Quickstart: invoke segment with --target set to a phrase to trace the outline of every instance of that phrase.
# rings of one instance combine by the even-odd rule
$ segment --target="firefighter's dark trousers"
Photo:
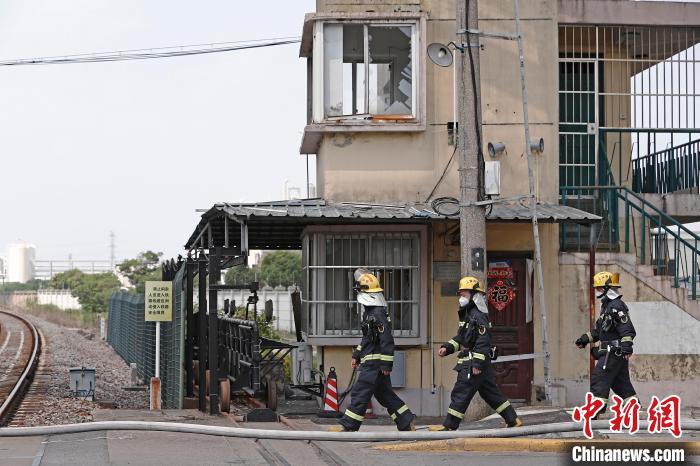
[[[457,381],[451,393],[451,402],[447,415],[443,424],[447,429],[456,430],[461,422],[474,395],[478,392],[487,404],[503,417],[507,424],[513,424],[518,416],[510,403],[499,391],[495,382],[495,375],[490,363],[482,364],[482,372],[478,375],[470,374],[471,368],[467,363],[459,370]]]
[[[590,392],[596,397],[604,401],[607,407],[610,388],[625,401],[629,398],[636,396],[636,392],[631,382],[629,372],[629,362],[621,355],[616,355],[613,349],[608,359],[607,364],[605,369],[602,368],[605,363],[605,356],[604,352],[599,358],[591,376]],[[605,406],[601,412],[605,412]]]
[[[368,404],[372,396],[387,410],[399,430],[410,430],[410,425],[414,418],[413,414],[404,402],[394,393],[389,375],[383,375],[378,365],[368,365],[362,364],[359,369],[359,374],[351,392],[351,402],[340,422],[346,430],[353,431],[359,430]]]

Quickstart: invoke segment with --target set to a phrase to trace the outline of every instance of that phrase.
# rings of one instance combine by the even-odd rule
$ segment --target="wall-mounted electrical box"
[[[501,161],[486,161],[485,165],[484,182],[485,194],[491,196],[499,196],[501,192],[500,162]]]

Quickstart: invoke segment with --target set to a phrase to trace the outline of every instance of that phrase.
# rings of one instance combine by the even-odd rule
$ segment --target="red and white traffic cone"
[[[328,418],[337,418],[342,416],[339,410],[337,380],[337,376],[335,372],[335,368],[331,367],[327,377],[324,400],[324,408],[318,415],[319,417]]]
[[[375,413],[374,415],[372,403],[372,398],[370,398],[370,399],[367,406],[364,417],[366,419],[376,419],[377,417]]]

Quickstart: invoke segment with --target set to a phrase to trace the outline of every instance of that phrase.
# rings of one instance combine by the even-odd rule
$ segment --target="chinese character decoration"
[[[680,425],[680,405],[681,401],[679,396],[675,395],[671,395],[660,401],[657,396],[653,396],[647,412],[649,421],[648,428],[648,433],[659,433],[666,428],[675,438],[679,438],[682,433]]]
[[[616,395],[612,395],[613,404],[611,406],[611,410],[614,415],[612,419],[609,422],[611,432],[621,433],[623,428],[628,429],[629,434],[635,434],[639,429],[639,417],[640,405],[638,399],[635,397],[630,398],[626,404],[623,399]]]
[[[591,422],[604,407],[605,403],[602,399],[595,397],[589,391],[586,395],[586,402],[583,406],[575,408],[572,414],[573,421],[578,422],[583,422],[583,432],[586,438],[592,439],[593,437]]]
[[[513,268],[509,266],[502,267],[490,267],[488,271],[488,303],[494,308],[499,311],[503,310],[516,298],[516,284],[514,278]]]

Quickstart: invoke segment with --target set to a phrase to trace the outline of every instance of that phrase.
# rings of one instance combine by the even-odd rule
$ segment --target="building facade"
[[[614,0],[522,0],[521,19],[532,139],[544,139],[545,150],[533,156],[540,229],[553,404],[564,407],[580,403],[588,387],[590,360],[587,352],[576,349],[574,339],[589,329],[592,312],[598,312],[590,291],[591,266],[620,273],[624,295],[639,333],[631,370],[642,399],[679,392],[687,405],[698,406],[700,398],[696,391],[700,347],[691,336],[700,316],[697,294],[697,236],[677,241],[669,223],[699,217],[696,141],[700,135],[694,112],[700,105],[700,30],[692,21],[700,16],[700,4]],[[455,378],[454,359],[437,357],[438,347],[453,336],[458,320],[455,292],[460,274],[459,224],[456,215],[439,209],[434,200],[459,194],[455,141],[455,69],[433,65],[425,54],[428,44],[457,41],[454,0],[318,0],[316,10],[305,17],[300,54],[308,63],[308,118],[299,152],[316,155],[318,199],[256,204],[218,204],[208,211],[186,245],[196,247],[240,246],[242,255],[253,249],[301,249],[303,254],[302,327],[326,371],[335,366],[341,391],[351,380],[350,355],[360,336],[360,311],[352,291],[353,269],[367,266],[378,274],[388,301],[400,360],[393,378],[401,396],[418,415],[444,415]],[[535,354],[533,358],[495,364],[498,384],[508,398],[536,404],[545,398],[542,319],[533,267],[533,234],[528,206],[514,201],[495,204],[486,211],[486,263],[493,334],[501,354]],[[496,197],[507,198],[528,193],[518,53],[515,41],[479,37],[481,136],[485,162],[496,162],[500,188]],[[516,28],[512,0],[479,1],[479,31],[513,34]],[[679,344],[661,344],[653,328],[658,315],[666,316],[665,335],[676,337]],[[467,416],[477,417],[484,413],[484,404],[474,403]],[[505,144],[505,150],[490,156],[488,142]],[[673,242],[674,255],[661,247]],[[692,258],[680,265],[679,256]]]

